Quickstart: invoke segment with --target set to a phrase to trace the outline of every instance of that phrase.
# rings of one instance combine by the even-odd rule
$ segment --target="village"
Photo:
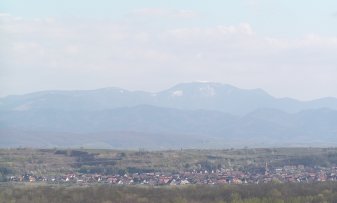
[[[62,174],[51,176],[41,176],[28,173],[22,175],[10,176],[7,179],[10,183],[25,182],[35,183],[42,182],[50,184],[74,184],[78,185],[97,184],[131,185],[142,185],[159,186],[170,185],[205,184],[209,185],[222,184],[256,184],[273,182],[276,183],[302,182],[306,183],[332,181],[337,181],[337,166],[327,168],[318,166],[312,167],[307,167],[303,165],[288,165],[276,168],[268,168],[266,163],[266,167],[259,170],[253,170],[243,171],[223,168],[209,171],[207,170],[197,170],[174,173],[155,172],[141,173],[104,175],[100,174],[92,174],[76,173]]]

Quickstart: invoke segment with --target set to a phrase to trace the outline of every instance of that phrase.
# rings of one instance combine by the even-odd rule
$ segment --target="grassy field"
[[[319,166],[326,167],[335,166],[337,162],[337,148],[278,148],[270,149],[266,148],[252,149],[196,150],[177,150],[155,151],[139,150],[135,151],[121,150],[64,149],[40,149],[19,148],[15,149],[0,149],[0,202],[31,203],[46,202],[50,203],[85,202],[110,203],[115,202],[125,203],[150,202],[192,202],[196,203],[207,202],[223,203],[228,202],[244,203],[265,202],[290,202],[294,203],[301,202],[305,203],[312,202],[337,202],[337,182],[293,183],[281,183],[272,182],[267,184],[221,185],[155,186],[130,185],[92,184],[51,184],[40,182],[33,183],[25,182],[12,183],[3,181],[12,174],[18,174],[31,173],[37,175],[52,175],[76,172],[81,173],[122,174],[126,173],[155,171],[168,172],[224,168],[243,170],[251,168],[264,168],[266,162],[272,167],[291,165]]]
[[[196,169],[208,169],[225,168],[242,169],[250,167],[263,167],[267,161],[270,166],[296,165],[301,164],[308,166],[330,166],[337,163],[337,148],[284,148],[266,149],[262,148],[258,149],[235,149],[213,150],[178,150],[156,151],[136,150],[138,151],[108,150],[62,149],[35,149],[19,148],[17,149],[0,149],[0,173],[5,174],[18,174],[26,172],[32,172],[43,175],[49,174],[65,173],[69,172],[108,173],[143,171],[161,171],[166,172],[184,171]]]

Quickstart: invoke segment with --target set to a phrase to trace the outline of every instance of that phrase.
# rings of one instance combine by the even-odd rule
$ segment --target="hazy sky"
[[[48,89],[92,89],[110,86],[117,86],[132,90],[158,91],[169,87],[177,83],[191,81],[211,81],[230,84],[243,88],[263,88],[274,96],[307,99],[329,96],[337,97],[337,0],[331,0],[276,0],[237,0],[233,1],[221,0],[137,0],[131,1],[97,0],[93,1],[75,0],[1,0],[0,5],[0,96],[11,94],[19,94]]]

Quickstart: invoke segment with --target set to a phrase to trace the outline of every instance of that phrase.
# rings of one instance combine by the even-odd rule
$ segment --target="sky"
[[[208,81],[229,84],[245,89],[262,88],[275,97],[290,97],[303,100],[308,100],[324,97],[337,97],[337,0],[299,0],[295,1],[285,0],[239,0],[235,1],[221,0],[162,0],[127,0],[123,1],[107,0],[86,1],[82,0],[1,0],[0,5],[0,97],[44,90],[57,90],[92,89],[114,86],[132,90],[142,90],[154,92],[166,89],[178,83],[193,81]]]

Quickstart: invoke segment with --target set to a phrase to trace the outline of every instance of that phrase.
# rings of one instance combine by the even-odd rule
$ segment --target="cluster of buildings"
[[[252,170],[241,171],[230,169],[206,170],[199,170],[187,171],[176,173],[164,173],[160,172],[144,173],[138,173],[119,175],[86,174],[80,173],[75,173],[52,176],[39,176],[32,174],[27,174],[16,176],[12,176],[8,177],[8,181],[13,182],[43,182],[55,184],[83,184],[98,183],[122,185],[151,185],[155,186],[166,185],[206,184],[255,184],[273,182],[307,182],[337,181],[337,167],[331,167],[327,168],[323,167],[306,167],[302,165],[294,166],[285,166],[277,168],[268,169],[267,164],[266,167],[259,170]]]

